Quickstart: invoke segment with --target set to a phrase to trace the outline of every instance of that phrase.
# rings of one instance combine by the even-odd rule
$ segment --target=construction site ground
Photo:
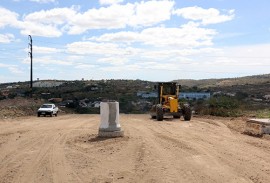
[[[116,138],[106,139],[97,137],[100,120],[100,115],[61,114],[57,117],[39,117],[34,116],[0,119],[0,183],[16,182],[25,183],[36,182],[40,183],[59,182],[109,182],[151,182],[155,183],[184,182],[225,183],[240,182],[270,183],[270,140],[266,137],[261,138],[249,136],[242,133],[245,123],[245,119],[238,119],[207,117],[193,117],[190,122],[177,119],[167,118],[161,122],[150,119],[149,115],[120,114],[120,122],[125,135],[123,138]]]

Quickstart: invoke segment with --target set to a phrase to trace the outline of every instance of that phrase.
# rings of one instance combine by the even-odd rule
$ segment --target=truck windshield
[[[168,85],[164,84],[163,87],[163,95],[175,95],[176,93],[176,86],[174,85]]]
[[[42,105],[41,108],[52,108],[52,105]]]

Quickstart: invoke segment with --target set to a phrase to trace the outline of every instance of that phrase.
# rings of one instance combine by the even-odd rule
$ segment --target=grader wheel
[[[161,104],[157,105],[156,110],[157,116],[156,114],[157,121],[163,121],[163,110],[161,105],[159,105]]]
[[[191,114],[192,114],[190,106],[187,104],[186,103],[183,107],[183,116],[185,121],[190,121],[191,119]]]

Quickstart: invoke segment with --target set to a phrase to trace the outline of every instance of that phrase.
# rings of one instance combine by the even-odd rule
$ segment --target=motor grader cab
[[[178,100],[179,99],[180,85],[174,82],[160,82],[162,83],[158,83],[155,87],[156,88],[158,93],[158,97],[155,105],[153,105],[150,111],[150,114],[153,119],[157,119],[158,121],[162,121],[165,115],[166,116],[172,116],[175,118],[180,118],[182,115],[184,118],[184,120],[189,121],[191,118],[191,110],[189,105],[187,104],[180,104]]]

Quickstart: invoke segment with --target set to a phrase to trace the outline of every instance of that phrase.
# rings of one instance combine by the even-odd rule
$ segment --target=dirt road
[[[99,125],[99,115],[62,115],[58,117],[29,117],[0,120],[0,183],[17,182],[24,183],[37,182],[41,183],[56,182],[149,182],[157,183],[162,182],[203,182],[207,183],[226,182],[261,182],[270,183],[270,140],[257,138],[244,135],[228,128],[224,119],[213,119],[193,118],[191,122],[187,122],[179,120],[166,119],[162,123],[150,119],[148,115],[120,115],[120,121],[125,134],[125,138],[101,139],[96,137]]]

